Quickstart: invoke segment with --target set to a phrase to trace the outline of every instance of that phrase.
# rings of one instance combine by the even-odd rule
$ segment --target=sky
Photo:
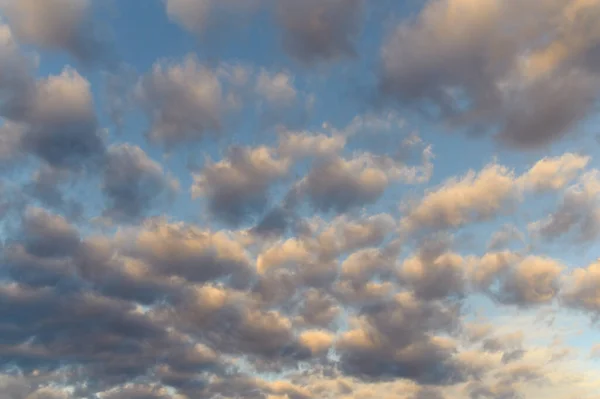
[[[0,0],[0,399],[530,399],[600,399],[600,129],[600,0],[58,0]]]

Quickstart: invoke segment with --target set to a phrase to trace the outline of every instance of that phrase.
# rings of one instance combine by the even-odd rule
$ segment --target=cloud
[[[341,368],[345,373],[370,381],[378,381],[399,378],[409,378],[419,382],[433,384],[442,384],[461,379],[460,373],[450,359],[455,347],[450,340],[438,338],[434,335],[443,331],[451,331],[454,327],[455,315],[454,310],[438,303],[422,302],[409,293],[396,295],[391,301],[377,306],[362,314],[355,327],[342,334],[336,343],[336,349],[340,356]]]
[[[269,103],[280,106],[288,105],[296,99],[297,95],[297,91],[294,86],[293,78],[288,72],[280,72],[272,74],[263,69],[257,78],[255,89],[256,93],[267,100]]]
[[[435,106],[442,117],[457,125],[481,132],[492,130],[503,143],[519,148],[530,148],[542,146],[565,136],[588,115],[596,98],[599,83],[597,63],[590,59],[600,39],[598,31],[592,28],[591,22],[598,13],[598,4],[593,1],[507,2],[492,0],[477,5],[470,0],[433,0],[426,3],[416,18],[402,20],[389,35],[381,49],[382,66],[380,76],[380,88],[385,95],[407,103]],[[552,37],[541,45],[540,39]],[[509,25],[511,34],[506,34]],[[531,23],[532,16],[537,22]]]
[[[421,201],[413,206],[409,206],[401,223],[407,229],[458,227],[472,221],[489,220],[502,210],[513,198],[515,194],[514,173],[505,167],[497,164],[489,164],[478,173],[471,171],[459,179],[451,178],[436,190],[432,190],[425,194]]]
[[[527,188],[536,192],[555,191],[562,189],[572,182],[586,167],[592,158],[571,153],[566,153],[559,157],[546,157],[534,164],[520,179]]]
[[[229,277],[234,285],[246,285],[250,283],[249,279],[252,275],[252,269],[243,246],[232,238],[225,232],[218,232],[204,231],[194,227],[183,224],[169,224],[159,220],[151,221],[145,223],[142,229],[131,231],[123,230],[119,238],[126,253],[133,255],[141,259],[159,275],[168,276],[178,276],[189,281],[204,282]]]
[[[103,175],[102,190],[109,199],[109,205],[103,213],[111,218],[125,220],[134,220],[145,214],[152,206],[162,200],[166,199],[178,189],[178,181],[166,175],[160,164],[150,159],[141,148],[128,144],[110,146],[107,153],[107,159]]]
[[[135,91],[136,98],[138,103],[146,113],[151,125],[147,135],[152,142],[169,147],[174,145],[201,139],[207,136],[219,133],[223,127],[223,118],[228,110],[236,105],[235,93],[228,90],[229,86],[225,84],[228,78],[227,68],[211,68],[200,63],[194,55],[188,55],[179,63],[165,60],[157,62],[149,73],[140,78]]]
[[[430,162],[432,155],[430,147],[426,147],[422,153],[422,164],[417,166],[409,166],[390,157],[377,155],[370,153],[356,154],[353,158],[348,159],[335,155],[316,161],[307,175],[297,183],[294,194],[299,198],[306,196],[315,209],[325,212],[332,211],[339,213],[355,208],[373,203],[379,199],[391,182],[397,181],[409,184],[416,184],[428,181],[432,172],[432,166]]]
[[[255,11],[264,6],[273,11],[275,22],[281,30],[282,44],[287,53],[304,64],[312,64],[322,61],[337,61],[344,58],[356,57],[356,45],[362,30],[365,4],[363,0],[341,0],[309,1],[300,3],[290,0],[273,2],[266,0],[227,0],[223,1],[207,0],[196,1],[188,0],[165,0],[167,16],[190,32],[200,36],[206,32],[208,28],[226,19],[230,20],[235,14],[241,14],[247,18]]]
[[[596,262],[591,264],[585,268],[578,268],[571,271],[565,278],[563,283],[562,300],[569,306],[594,313],[600,312],[600,263]]]
[[[510,243],[515,241],[523,243],[525,242],[525,237],[523,233],[515,226],[511,224],[506,224],[501,227],[498,231],[493,234],[489,242],[488,241],[487,249],[493,251],[501,250],[508,246]]]
[[[439,299],[451,296],[463,296],[467,288],[465,272],[465,266],[466,260],[459,255],[451,252],[439,253],[430,253],[426,250],[421,252],[418,256],[410,257],[404,261],[399,273],[402,281],[410,286],[414,291],[416,296],[425,299]]]
[[[483,280],[492,284],[483,287],[492,297],[503,303],[524,306],[538,305],[552,302],[558,294],[560,276],[565,266],[553,259],[541,256],[529,255],[511,264],[511,256],[501,256],[497,260],[496,267],[490,270],[490,274]],[[494,288],[494,281],[498,282],[498,286]],[[495,263],[489,263],[490,266]]]
[[[235,147],[229,150],[228,157],[216,163],[208,161],[199,173],[194,174],[194,183],[192,189],[193,197],[207,197],[209,210],[216,216],[231,224],[238,224],[243,221],[249,216],[263,211],[268,203],[268,194],[271,184],[282,178],[287,174],[291,163],[286,159],[278,158],[272,149],[268,147],[247,148]]]
[[[463,176],[449,178],[437,188],[428,190],[420,200],[412,203],[403,204],[404,217],[401,221],[402,227],[407,230],[458,228],[470,223],[492,220],[503,213],[514,210],[514,206],[522,200],[524,194],[532,192],[536,193],[559,190],[576,178],[589,162],[589,158],[567,153],[559,157],[545,158],[535,163],[530,169],[519,176],[515,175],[514,171],[502,165],[491,163],[478,172],[470,170]]]
[[[550,241],[565,235],[571,235],[575,242],[590,242],[600,235],[600,207],[598,201],[598,196],[600,193],[600,182],[596,169],[586,173],[580,178],[578,183],[572,186],[567,189],[557,210],[544,219],[530,224],[529,228],[544,239]]]
[[[356,56],[356,43],[361,32],[364,14],[364,2],[360,0],[334,0],[316,1],[312,0],[299,3],[292,0],[284,0],[276,3],[278,21],[283,30],[283,45],[288,53],[302,62],[309,64],[321,61],[333,61],[343,58]]]
[[[260,2],[256,0],[221,0],[217,1],[213,0],[164,0],[168,17],[173,21],[179,24],[189,31],[199,35],[204,33],[215,19],[215,13],[224,13],[249,12],[255,9]]]
[[[327,157],[339,152],[345,147],[346,139],[341,135],[327,135],[322,133],[314,134],[307,132],[294,132],[286,131],[281,133],[279,141],[279,145],[277,150],[282,156],[294,159],[299,159],[313,157]]]
[[[22,150],[37,156],[51,166],[56,168],[77,169],[84,165],[88,165],[101,161],[105,150],[105,146],[99,131],[89,82],[71,67],[65,67],[59,75],[52,75],[37,82],[34,90],[27,99],[26,106],[8,117],[24,125],[24,131],[21,137],[20,144]]]
[[[88,0],[52,0],[41,2],[34,0],[24,0],[16,2],[9,0],[3,0],[0,5],[16,35],[20,41],[48,49],[66,51],[81,62],[88,63],[104,57],[108,49],[108,43],[105,37],[101,37],[98,27],[91,16],[92,3]]]

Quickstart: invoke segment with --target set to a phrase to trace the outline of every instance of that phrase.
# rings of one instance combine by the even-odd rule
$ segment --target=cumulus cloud
[[[225,232],[202,231],[197,228],[183,224],[170,224],[160,221],[149,221],[135,235],[127,230],[123,231],[121,241],[125,251],[142,259],[158,274],[166,276],[179,276],[190,281],[206,282],[215,279],[230,277],[235,283],[247,285],[252,274],[252,269],[243,246]]]
[[[215,13],[219,12],[223,13],[242,12],[252,11],[259,4],[259,0],[224,0],[219,1],[211,0],[165,0],[166,11],[169,18],[173,21],[181,25],[186,29],[197,34],[202,34],[208,28]]]
[[[102,190],[109,199],[110,203],[104,214],[112,218],[127,220],[135,219],[141,216],[153,205],[162,199],[166,199],[178,189],[178,181],[166,175],[160,164],[150,159],[141,148],[127,144],[113,145],[108,149],[107,159],[103,176]]]
[[[336,349],[341,357],[341,366],[345,373],[368,379],[381,380],[396,378],[409,378],[421,382],[433,384],[442,384],[462,379],[451,358],[454,347],[452,341],[436,337],[435,334],[453,330],[456,315],[453,309],[438,303],[422,302],[409,293],[396,295],[389,303],[384,303],[362,314],[355,327],[342,335],[336,343]]]
[[[477,4],[469,0],[433,0],[426,3],[416,18],[401,21],[385,41],[381,50],[382,66],[380,78],[382,91],[387,95],[405,102],[433,104],[442,116],[457,124],[481,131],[494,130],[502,142],[520,148],[531,148],[546,144],[565,135],[588,115],[596,98],[598,83],[598,64],[592,56],[600,38],[598,31],[592,27],[592,21],[598,14],[598,4],[594,1],[545,1],[507,2],[492,0]],[[540,39],[552,38],[540,44]]]
[[[268,192],[270,185],[287,174],[291,163],[286,159],[278,158],[274,151],[268,147],[248,148],[235,147],[230,149],[228,157],[216,163],[208,161],[200,172],[194,175],[194,184],[192,188],[193,197],[207,197],[209,210],[227,222],[234,224],[239,223],[249,216],[263,210],[268,203]]]
[[[319,61],[331,61],[346,57],[356,56],[355,46],[362,29],[362,24],[364,16],[364,2],[360,0],[345,0],[305,1],[300,3],[292,0],[277,1],[277,16],[279,23],[283,29],[283,45],[290,55],[305,63],[313,63]]]
[[[230,18],[236,13],[247,17],[262,6],[272,7],[275,20],[282,31],[282,45],[288,54],[305,64],[311,64],[321,61],[332,61],[356,56],[356,43],[361,33],[365,10],[364,0],[345,0],[307,1],[299,3],[291,0],[273,2],[266,0],[227,0],[223,1],[205,0],[198,1],[184,0],[165,0],[166,11],[169,18],[194,34],[201,35],[222,16]]]
[[[581,356],[568,344],[600,314],[598,262],[580,263],[582,252],[555,259],[527,240],[551,237],[556,244],[590,244],[597,236],[598,174],[591,158],[572,151],[525,165],[503,152],[511,168],[494,159],[476,172],[445,168],[433,187],[414,187],[429,182],[434,173],[434,149],[396,112],[330,115],[333,121],[350,120],[345,126],[311,121],[304,127],[283,125],[264,130],[262,117],[301,110],[315,82],[303,69],[277,69],[263,65],[202,61],[191,54],[178,60],[158,59],[148,72],[88,75],[69,67],[45,65],[25,48],[61,49],[85,60],[66,33],[81,37],[81,28],[93,30],[90,1],[52,0],[48,4],[80,4],[59,17],[28,0],[8,5],[25,23],[6,15],[11,27],[0,24],[0,163],[5,173],[0,181],[0,399],[175,399],[239,397],[254,399],[457,399],[590,397],[600,390],[592,360]],[[384,66],[388,94],[402,100],[415,100],[429,110],[433,100],[454,123],[495,125],[499,138],[522,148],[537,145],[553,136],[588,110],[587,92],[595,89],[598,60],[594,42],[597,0],[522,2],[435,0],[387,36]],[[273,17],[287,53],[306,66],[354,57],[367,4],[377,17],[390,6],[351,0],[213,1],[164,0],[168,18],[194,33],[215,32],[231,14],[265,6],[257,16],[261,23]],[[206,162],[186,170],[184,146],[202,141]],[[112,98],[106,114],[98,110],[96,84],[106,78]],[[147,141],[133,140],[129,129],[148,122]],[[543,139],[533,133],[542,114],[552,126]],[[146,145],[158,145],[172,157],[158,158]],[[118,131],[101,129],[107,117],[116,119]],[[544,219],[543,211],[557,196],[558,208]],[[187,185],[193,200],[178,191],[178,180]],[[244,132],[238,137],[237,116],[243,117]],[[531,216],[542,218],[522,234]],[[221,138],[236,137],[223,152]],[[499,21],[514,16],[514,30]],[[510,220],[494,220],[510,212]],[[354,107],[343,101],[344,113]]]
[[[567,189],[557,210],[544,219],[530,224],[529,228],[536,234],[547,240],[553,240],[565,235],[571,235],[576,242],[590,242],[599,236],[600,232],[600,206],[598,202],[600,191],[600,182],[597,171],[593,170],[583,175],[577,184],[571,186]]]
[[[390,183],[396,181],[412,184],[427,182],[431,175],[432,167],[430,161],[432,157],[431,149],[427,146],[422,154],[422,164],[417,166],[410,166],[386,156],[381,156],[369,153],[359,154],[349,160],[338,156],[333,156],[318,160],[310,171],[296,186],[296,195],[300,197],[306,196],[317,210],[326,212],[332,210],[338,212],[344,212],[350,209],[373,203],[381,197]]]
[[[24,125],[24,131],[20,138],[20,146],[22,150],[34,155],[53,167],[59,168],[76,169],[94,162],[101,161],[105,150],[105,145],[99,131],[89,82],[74,69],[66,66],[59,75],[52,75],[37,82],[33,90],[25,95],[22,107],[14,110],[6,116]]]
[[[483,289],[496,299],[503,303],[525,306],[551,303],[557,296],[559,292],[559,280],[564,267],[560,262],[550,258],[532,255],[516,260],[514,256],[509,254],[501,255],[494,258],[484,259],[484,263],[479,266],[485,269],[480,269],[479,280],[483,285]]]
[[[255,89],[258,94],[270,103],[280,105],[288,105],[296,99],[297,91],[294,86],[293,78],[288,72],[280,72],[273,74],[269,74],[266,70],[262,70],[257,79]]]
[[[402,222],[403,226],[409,230],[424,228],[457,227],[471,221],[484,220],[490,219],[503,209],[507,202],[511,200],[515,194],[514,173],[507,168],[496,164],[490,164],[478,173],[471,171],[459,179],[453,178],[446,181],[439,189],[428,192],[418,204],[409,207]]]
[[[524,194],[532,192],[553,192],[561,189],[571,182],[582,172],[590,158],[567,153],[559,157],[545,158],[537,162],[528,170],[518,177],[513,170],[496,163],[488,164],[478,172],[470,170],[463,176],[449,178],[437,188],[429,190],[419,201],[402,205],[405,215],[401,222],[403,228],[407,230],[457,228],[469,223],[491,220],[504,212],[513,210],[515,204],[522,200]]]
[[[564,286],[562,294],[562,298],[567,305],[594,313],[600,312],[600,263],[596,262],[591,264],[587,267],[574,269],[569,275],[565,276]]]
[[[136,97],[139,104],[145,111],[151,124],[148,134],[150,140],[159,144],[170,146],[200,139],[206,136],[220,132],[223,126],[223,119],[227,110],[235,106],[236,100],[226,84],[227,70],[218,68],[214,69],[200,63],[194,55],[188,55],[179,63],[171,61],[160,61],[155,64],[150,72],[140,78],[136,88]]]
[[[101,36],[91,16],[92,1],[86,0],[52,0],[41,2],[34,0],[25,0],[19,1],[3,0],[0,5],[19,40],[28,43],[47,49],[66,51],[80,61],[87,63],[99,59],[106,55],[107,45],[106,39]]]

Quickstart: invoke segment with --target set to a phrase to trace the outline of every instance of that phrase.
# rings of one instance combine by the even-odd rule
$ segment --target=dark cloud
[[[99,26],[91,16],[92,2],[88,0],[51,0],[40,2],[33,0],[22,0],[15,2],[9,0],[0,2],[0,5],[17,37],[22,42],[48,49],[65,51],[81,62],[88,64],[102,59],[108,55],[109,47],[106,32],[101,32]]]
[[[194,55],[188,55],[179,63],[164,60],[157,62],[149,73],[140,78],[135,91],[136,101],[146,113],[151,125],[148,134],[149,139],[153,142],[169,147],[187,142],[196,141],[210,135],[214,135],[222,130],[224,123],[223,119],[227,111],[237,106],[235,93],[228,90],[229,86],[227,82],[236,84],[236,71],[228,71],[226,67],[211,68],[200,63]]]
[[[564,195],[558,209],[546,218],[532,225],[534,232],[538,233],[542,238],[548,241],[552,241],[567,235],[571,236],[574,241],[578,243],[583,243],[590,242],[600,236],[600,204],[599,200],[600,188],[600,180],[596,172],[590,172],[581,177],[579,183],[569,188]]]
[[[386,380],[398,378],[409,378],[421,383],[438,384],[452,383],[462,379],[460,368],[454,364],[451,358],[454,351],[453,345],[443,339],[439,340],[432,337],[436,332],[451,331],[457,326],[458,314],[456,309],[434,302],[422,302],[410,295],[401,294],[392,301],[364,309],[361,315],[362,323],[360,329],[352,330],[342,335],[336,345],[336,349],[340,356],[340,367],[343,372],[368,380]]]
[[[104,143],[98,128],[89,82],[73,69],[67,66],[60,74],[37,81],[34,92],[22,94],[26,96],[23,102],[24,106],[5,116],[25,125],[20,141],[21,150],[38,157],[53,167],[57,168],[76,169],[102,161],[105,149]]]
[[[108,150],[106,163],[103,174],[102,190],[109,200],[108,208],[104,211],[104,215],[114,219],[127,220],[134,220],[146,214],[152,206],[168,199],[178,188],[178,182],[173,178],[165,174],[161,165],[149,158],[141,148],[127,144],[111,146]]]
[[[250,217],[264,210],[268,204],[269,189],[272,184],[287,175],[290,164],[287,159],[280,159],[269,147],[246,148],[234,147],[229,150],[228,156],[219,162],[215,163],[208,161],[200,172],[194,175],[193,195],[197,197],[205,197],[208,201],[208,208],[215,216],[230,224],[238,224],[246,220]]]
[[[299,184],[297,188],[299,196],[306,195],[313,206],[317,209],[325,212],[329,211],[344,212],[352,208],[374,203],[384,192],[388,184],[388,179],[385,173],[376,167],[370,167],[364,164],[364,160],[354,159],[348,161],[338,157],[333,157],[326,160],[317,162],[311,170]]]
[[[495,232],[488,243],[487,248],[489,250],[496,251],[504,249],[513,242],[519,242],[523,243],[525,241],[525,237],[523,233],[515,226],[511,224],[506,224],[501,227],[497,232]]]
[[[364,15],[365,2],[361,0],[311,0],[300,2],[292,0],[283,0],[276,3],[278,21],[283,30],[283,46],[288,53],[302,62],[310,64],[320,61],[333,61],[343,58],[356,56],[356,43],[361,32]]]
[[[594,3],[572,7],[572,2],[546,2],[527,1],[518,3],[492,1],[481,7],[474,7],[469,1],[427,1],[417,17],[400,22],[386,40],[381,51],[383,64],[380,76],[380,88],[385,95],[405,103],[416,104],[423,109],[435,108],[437,114],[455,126],[480,133],[494,131],[501,142],[516,148],[527,149],[545,145],[568,134],[589,115],[597,96],[600,79],[595,68],[587,61],[590,50],[598,46],[599,36],[591,26],[592,15],[598,15],[598,6]],[[548,37],[553,38],[541,46],[539,41]],[[510,24],[511,35],[504,34]],[[560,53],[559,48],[566,48],[565,53]],[[531,25],[532,16],[538,21]]]
[[[193,226],[182,224],[169,224],[162,221],[149,221],[142,228],[124,232],[117,238],[125,254],[130,254],[142,260],[158,275],[173,277],[178,276],[192,282],[205,282],[221,279],[229,279],[231,284],[235,286],[246,286],[251,283],[252,270],[243,246],[223,232],[203,231]]]
[[[574,270],[570,275],[566,276],[563,285],[561,299],[567,306],[589,312],[597,317],[600,313],[600,259],[596,262],[591,264],[587,267]]]
[[[29,195],[38,200],[45,206],[56,211],[62,212],[72,219],[78,219],[83,214],[83,205],[75,200],[65,197],[64,191],[65,187],[70,187],[69,184],[73,182],[73,175],[66,170],[53,168],[47,165],[42,165],[39,170],[34,173],[30,182],[24,186],[24,192]]]

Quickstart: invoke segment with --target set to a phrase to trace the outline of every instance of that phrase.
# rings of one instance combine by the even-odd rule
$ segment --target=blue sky
[[[598,398],[600,369],[597,319],[600,314],[600,173],[597,101],[600,91],[600,0],[484,0],[371,1],[361,0],[0,0],[0,399],[13,399],[378,398],[427,399]]]

